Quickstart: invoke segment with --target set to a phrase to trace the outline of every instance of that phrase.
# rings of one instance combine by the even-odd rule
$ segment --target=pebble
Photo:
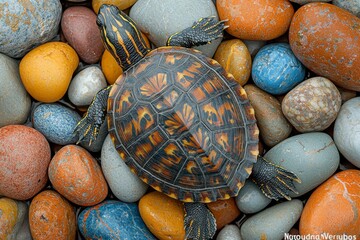
[[[0,196],[4,196],[18,200],[26,200],[37,194],[46,184],[48,180],[47,169],[51,156],[50,147],[45,137],[38,131],[29,127],[21,125],[8,125],[0,128]]]
[[[304,80],[305,76],[305,68],[295,56],[288,43],[271,43],[273,44],[268,44],[259,50],[253,61],[252,76],[254,83],[263,90],[271,94],[277,95],[286,93],[296,86],[298,84]]]
[[[75,75],[70,84],[68,91],[68,95],[69,99],[74,105],[79,106],[85,106],[90,105],[96,93],[107,86],[107,83],[104,75],[99,67],[90,65],[90,66],[85,68]]]
[[[360,128],[359,119],[360,115],[359,111],[360,103],[360,97],[356,97],[344,103],[341,108],[337,118],[335,122],[334,129],[334,140],[339,150],[344,157],[353,164],[359,168],[360,168],[360,149],[356,146],[359,146],[360,142]]]
[[[95,13],[98,13],[99,9],[102,4],[110,4],[114,5],[120,9],[121,10],[123,10],[127,9],[133,5],[137,0],[92,0],[92,7]]]
[[[236,204],[236,202],[234,198],[230,198],[226,200],[219,200],[214,202],[208,203],[207,202],[207,206],[214,216],[216,220],[217,228],[218,229],[222,229],[225,225],[230,223],[240,216],[240,212]]]
[[[74,207],[65,199],[61,195],[56,192],[52,190],[45,190],[36,195],[30,204],[29,209],[29,221],[31,234],[34,239],[51,239],[62,240],[75,239],[76,235],[76,219]]]
[[[67,145],[60,149],[54,156],[51,161],[48,169],[50,182],[51,182],[55,190],[70,201],[81,206],[92,206],[97,204],[104,200],[108,193],[108,187],[102,172],[100,166],[94,157],[82,147],[74,145]]]
[[[258,40],[243,40],[243,42],[246,46],[247,47],[252,59],[253,59],[258,52],[262,47],[266,45],[266,41]]]
[[[109,186],[113,194],[120,200],[124,202],[136,202],[144,195],[148,188],[148,185],[141,181],[140,178],[133,173],[131,171],[119,154],[115,148],[110,136],[109,134],[105,140],[102,147],[101,154],[101,164],[102,170]]]
[[[356,239],[360,237],[360,172],[359,170],[346,170],[338,173],[333,176],[315,190],[307,201],[300,219],[299,230],[301,235],[313,234],[314,235],[319,235],[323,233],[331,235],[350,236],[353,238],[341,238],[344,239]]]
[[[19,74],[19,67],[17,61],[5,55],[0,53],[0,97],[1,95],[0,108],[1,117],[0,120],[0,127],[12,124],[23,124],[28,117],[30,110],[31,104],[31,100],[22,83]]]
[[[96,24],[96,16],[94,12],[90,9],[86,7],[80,6],[74,6],[66,9],[63,14],[61,22],[61,28],[64,35],[69,44],[73,47],[79,56],[82,61],[89,64],[97,63],[100,59],[104,51],[104,46],[102,42],[100,32]]]
[[[216,8],[211,0],[199,0],[195,1],[191,0],[181,0],[183,1],[171,0],[164,1],[162,0],[137,0],[130,10],[130,16],[135,22],[142,32],[146,34],[150,41],[158,47],[165,46],[167,39],[173,34],[192,26],[194,22],[198,21],[201,18],[211,16],[218,16]],[[195,47],[197,49],[201,51],[208,56],[212,58],[222,39],[217,39],[208,44],[203,46]]]
[[[139,214],[138,206],[134,203],[124,203],[119,201],[107,200],[102,203],[92,207],[87,208],[81,212],[78,218],[78,226],[81,233],[86,239],[123,239],[152,240],[157,239],[149,232]]]
[[[322,131],[329,127],[335,120],[340,109],[342,101],[340,93],[336,86],[328,79],[321,77],[313,77],[302,82],[289,92],[287,93],[282,102],[282,111],[291,124],[295,127],[297,131],[301,132]]]
[[[333,0],[332,3],[334,5],[344,9],[348,11],[358,17],[360,17],[360,1],[358,0]]]
[[[142,197],[139,202],[139,210],[141,217],[150,231],[159,239],[162,240],[166,239],[179,240],[185,239],[184,220],[184,208],[183,203],[175,199],[171,198],[160,192],[155,191],[147,194]]]
[[[27,91],[32,97],[38,101],[49,103],[58,101],[65,95],[71,80],[73,74],[79,63],[78,56],[72,47],[65,43],[59,42],[47,42],[33,49],[22,58],[19,66],[20,76],[24,86]]]
[[[220,19],[223,20],[228,20],[225,24],[229,26],[226,30],[228,33],[237,38],[247,40],[270,40],[281,36],[288,30],[292,17],[294,13],[294,9],[289,1],[285,0],[217,0],[216,4]],[[260,11],[261,8],[264,11]]]
[[[298,59],[309,69],[318,75],[329,79],[339,86],[347,89],[359,91],[360,89],[360,67],[359,69],[360,61],[360,31],[355,27],[360,25],[360,19],[348,12],[331,4],[325,3],[310,3],[299,8],[294,15],[289,31],[289,40],[292,50]]]
[[[0,239],[15,240],[20,240],[18,234],[24,222],[27,215],[28,208],[26,203],[21,201],[17,201],[9,198],[4,197],[0,199]]]
[[[242,240],[239,227],[235,225],[231,224],[230,225],[226,225],[218,234],[216,238],[216,240]]]
[[[264,239],[279,240],[283,239],[285,233],[289,232],[289,230],[293,227],[300,217],[303,207],[303,205],[301,201],[297,199],[280,203],[279,203],[256,214],[247,219],[240,227],[241,235],[243,240]]]
[[[80,115],[76,111],[58,103],[50,103],[48,104],[40,104],[34,109],[32,119],[34,127],[46,137],[48,141],[61,145],[71,144],[76,142],[79,138],[75,135],[73,135],[73,131],[78,123],[81,119]]]
[[[240,211],[245,214],[252,214],[260,211],[270,204],[271,200],[262,193],[262,192],[252,180],[246,180],[245,185],[241,188],[239,193],[237,197],[236,198],[236,203]]]
[[[0,24],[1,28],[0,33],[0,52],[5,54],[10,57],[14,58],[18,58],[23,56],[35,46],[48,41],[55,37],[58,33],[62,10],[61,4],[59,0],[20,1],[18,0],[8,0],[2,2],[0,9]]]
[[[292,126],[287,120],[284,115],[282,111],[280,102],[273,96],[269,94],[252,84],[248,84],[243,87],[247,93],[249,100],[255,111],[255,115],[257,120],[257,124],[260,130],[260,136],[266,145],[270,147],[274,146],[278,143],[285,139],[290,135],[292,130]]]
[[[237,82],[242,86],[246,84],[249,79],[251,71],[251,56],[245,44],[241,40],[237,39],[233,39],[231,40],[227,40],[222,42],[217,49],[213,58],[220,63],[220,64],[227,72],[232,74]]]
[[[116,80],[122,73],[123,72],[121,68],[115,59],[108,50],[105,50],[102,56],[101,61],[101,68],[104,75],[107,81],[110,85],[114,84]]]
[[[298,194],[294,193],[290,193],[290,197],[298,197],[312,190],[334,174],[339,165],[340,158],[339,153],[332,138],[328,134],[321,132],[314,132],[310,133],[304,133],[293,136],[283,141],[268,151],[264,156],[264,158],[275,164],[280,166],[294,173],[301,179],[301,183],[294,182]]]
[[[290,0],[290,2],[292,2],[303,5],[308,3],[317,2],[331,2],[331,0]]]

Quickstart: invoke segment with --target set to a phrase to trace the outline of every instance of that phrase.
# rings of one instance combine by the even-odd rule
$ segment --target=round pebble
[[[99,9],[102,4],[109,4],[114,5],[120,9],[120,10],[124,10],[127,9],[133,5],[137,0],[92,0],[92,7],[95,13],[98,13]]]
[[[107,200],[102,203],[92,207],[87,208],[81,212],[78,218],[78,222],[79,230],[86,239],[124,239],[151,240],[155,240],[154,236],[149,232],[139,214],[138,206],[134,203],[124,203],[119,201]]]
[[[230,198],[226,200],[219,200],[214,202],[208,203],[207,202],[207,206],[214,216],[216,220],[217,228],[218,229],[222,229],[225,225],[230,223],[240,216],[240,212],[236,204],[236,202],[234,198]]]
[[[101,61],[101,68],[104,75],[108,83],[108,84],[112,85],[116,80],[122,73],[123,72],[121,68],[115,59],[108,50],[105,50],[102,56]]]
[[[297,10],[293,18],[289,31],[289,40],[292,50],[298,59],[309,69],[318,75],[329,79],[339,86],[347,89],[360,91],[360,68],[358,67],[360,64],[360,32],[356,26],[360,26],[360,19],[345,10],[328,3],[311,3],[303,6]]]
[[[75,211],[71,204],[59,194],[52,190],[45,190],[34,197],[29,207],[29,221],[31,234],[34,239],[55,239],[60,240],[75,239],[76,235],[76,220]]]
[[[57,103],[52,103],[50,104],[41,104],[36,107],[33,113],[33,122],[34,128],[41,132],[49,141],[57,144],[64,145],[74,143],[77,141],[78,137],[73,135],[73,131],[77,124],[81,119],[80,115],[75,111],[67,107]]]
[[[62,148],[55,154],[50,163],[48,171],[49,173],[49,178],[53,186],[59,193],[70,201],[81,206],[91,206],[99,203],[105,199],[108,193],[108,187],[100,167],[95,158],[83,148],[75,145],[67,145]]]
[[[13,59],[5,55],[0,53],[0,97],[1,95],[0,108],[1,117],[0,120],[0,128],[6,125],[15,124],[23,124],[26,120],[30,111],[31,104],[31,100],[22,83],[20,78],[19,71],[19,67],[17,62]]]
[[[55,102],[59,100],[65,95],[71,80],[73,74],[79,63],[78,57],[75,51],[68,44],[60,42],[48,42],[33,49],[22,58],[19,66],[20,76],[27,92],[34,98],[39,101],[48,103],[51,102]]]
[[[18,234],[27,216],[27,210],[28,208],[26,203],[8,198],[4,197],[5,198],[0,198],[0,239],[19,239]]]
[[[184,210],[183,203],[175,199],[169,197],[162,193],[154,191],[143,196],[140,200],[139,205],[139,209],[141,217],[149,229],[159,240],[168,239],[180,240],[185,239],[184,220]]]
[[[41,133],[34,129],[23,125],[9,125],[0,128],[0,195],[19,200],[25,200],[31,198],[41,190],[46,184],[48,180],[47,170],[50,160],[50,146],[46,139]]]
[[[105,140],[102,147],[101,154],[101,164],[102,170],[112,192],[118,199],[124,202],[136,202],[144,195],[148,188],[148,185],[143,182],[133,173],[131,171],[119,154],[115,148],[109,134]]]
[[[356,97],[344,103],[341,108],[337,118],[335,122],[334,129],[334,140],[339,150],[346,159],[359,168],[360,168],[360,149],[356,146],[359,146],[360,142],[360,128],[359,119],[360,115],[359,111],[360,101],[360,97]]]
[[[246,40],[269,40],[274,39],[282,35],[287,31],[294,13],[294,10],[289,1],[285,0],[217,0],[216,4],[220,19],[223,20],[228,20],[226,23],[229,27],[225,30],[234,37]]]
[[[321,77],[316,77],[305,80],[289,92],[287,93],[282,102],[282,111],[291,124],[295,127],[297,131],[301,132],[322,131],[329,127],[335,120],[340,109],[342,101],[340,93],[335,85],[328,79]]]
[[[271,94],[282,94],[286,93],[296,86],[299,83],[305,79],[305,68],[295,56],[288,43],[271,43],[273,44],[268,44],[261,48],[253,60],[252,75],[253,80],[256,85],[263,90]]]
[[[295,199],[293,200],[277,204],[258,213],[254,215],[249,218],[242,224],[240,229],[241,233],[242,239],[246,240],[261,239],[283,239],[285,233],[289,232],[289,230],[293,227],[300,217],[303,207],[303,203],[299,200]]]
[[[200,18],[212,16],[218,16],[216,8],[214,4],[211,0],[199,0],[195,1],[191,0],[184,0],[180,1],[174,0],[169,0],[165,1],[161,0],[138,0],[132,7],[130,11],[130,16],[135,22],[142,32],[145,32],[150,41],[158,47],[165,46],[167,39],[173,34],[192,26],[194,22],[198,21]],[[197,49],[201,51],[208,56],[212,58],[222,39],[217,39],[206,45],[195,47]]]
[[[84,69],[78,73],[76,75],[72,80],[69,87],[68,91],[68,95],[69,99],[74,105],[79,106],[85,106],[90,105],[96,93],[107,86],[107,83],[105,79],[104,75],[99,67],[95,66],[89,66]]]
[[[66,39],[69,43],[75,50],[78,54],[81,59],[86,63],[90,64],[95,63],[99,61],[104,51],[104,47],[101,38],[100,32],[96,24],[96,16],[94,12],[90,9],[86,7],[80,6],[74,6],[66,9],[63,14],[61,22],[61,28],[64,35]]]
[[[264,209],[271,201],[271,199],[267,198],[257,186],[257,185],[250,180],[246,180],[245,185],[241,188],[239,193],[237,197],[236,198],[236,203],[241,212],[245,214],[252,214],[260,211]]]
[[[358,17],[360,17],[360,1],[358,0],[333,0],[332,3],[334,5],[344,9],[348,11]]]
[[[352,238],[341,238],[344,239],[355,239],[360,237],[360,183],[360,170],[346,170],[336,174],[329,179],[315,190],[307,201],[300,219],[300,226],[299,230],[301,235],[305,235],[310,234],[319,236],[324,233],[331,235],[343,235],[352,236]]]
[[[290,197],[298,197],[314,189],[331,176],[332,176],[337,169],[339,165],[340,158],[339,153],[332,138],[325,133],[319,132],[315,132],[311,133],[306,133],[293,136],[283,141],[272,148],[264,155],[264,158],[275,164],[280,166],[294,173],[301,179],[301,183],[294,182],[298,194],[294,193],[290,193]]]
[[[266,145],[271,147],[275,145],[285,139],[291,134],[292,128],[291,124],[287,120],[284,115],[282,111],[280,102],[276,98],[269,94],[252,84],[248,84],[244,86],[244,87],[251,104],[255,110],[255,114],[260,132],[260,136]]]
[[[218,234],[216,240],[242,240],[239,227],[235,226],[237,225],[229,224],[231,225],[226,225]]]
[[[34,47],[50,40],[55,37],[58,32],[62,9],[61,4],[59,0],[46,0],[30,1],[8,0],[2,2],[0,9],[0,24],[1,28],[0,33],[0,51],[10,57],[17,58],[21,57]]]

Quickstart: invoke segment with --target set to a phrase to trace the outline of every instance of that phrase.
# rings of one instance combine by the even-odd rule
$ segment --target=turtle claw
[[[212,239],[216,232],[216,222],[215,218],[208,208],[207,208],[205,204],[201,203],[184,203],[185,210],[185,214],[184,221],[185,232],[186,236],[185,239],[199,240],[203,240]]]
[[[99,128],[96,123],[95,125],[89,116],[86,114],[86,115],[83,119],[79,121],[75,128],[73,132],[74,135],[78,135],[79,137],[77,142],[75,143],[78,144],[83,141],[89,137],[89,147],[95,141],[99,132]]]

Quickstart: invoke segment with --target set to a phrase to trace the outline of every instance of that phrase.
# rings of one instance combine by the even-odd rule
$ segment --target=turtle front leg
[[[264,194],[266,196],[271,199],[278,200],[281,198],[286,198],[287,200],[291,200],[290,195],[289,197],[290,192],[298,193],[295,188],[294,181],[300,183],[302,181],[293,173],[264,159],[263,157],[259,156],[256,164],[254,164],[253,169],[252,177],[253,181],[257,184]]]
[[[215,235],[216,229],[216,222],[215,218],[208,208],[207,208],[205,204],[201,203],[184,203],[185,210],[184,225],[185,229],[186,239],[200,240],[204,240],[211,239]]]
[[[107,107],[107,100],[112,86],[108,86],[97,93],[89,107],[85,116],[78,123],[74,130],[74,134],[79,136],[77,144],[83,140],[86,136],[90,135],[89,147],[92,142],[96,140],[99,130],[101,126],[105,120]]]

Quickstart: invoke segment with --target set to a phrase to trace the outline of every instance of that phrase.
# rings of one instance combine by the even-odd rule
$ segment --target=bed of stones
[[[7,0],[0,3],[0,239],[184,239],[183,222],[184,212],[182,203],[150,188],[130,171],[117,153],[104,125],[97,140],[89,147],[89,139],[76,146],[77,138],[71,133],[85,112],[93,97],[99,90],[114,82],[122,72],[115,60],[103,47],[96,23],[96,13],[102,3],[114,4],[131,16],[154,48],[165,45],[166,39],[173,33],[190,26],[200,17],[215,16],[222,20],[227,19],[227,28],[223,38],[197,48],[216,60],[243,86],[254,109],[260,131],[260,153],[270,161],[294,172],[303,182],[295,184],[298,194],[291,194],[292,200],[273,201],[265,197],[252,180],[247,180],[237,197],[207,204],[217,220],[217,239],[282,239],[294,235],[321,237],[341,236],[335,239],[360,239],[360,98],[357,93],[360,89],[360,2],[356,0],[317,1],[307,0],[184,0],[180,1],[172,0],[46,0],[31,1]]]

